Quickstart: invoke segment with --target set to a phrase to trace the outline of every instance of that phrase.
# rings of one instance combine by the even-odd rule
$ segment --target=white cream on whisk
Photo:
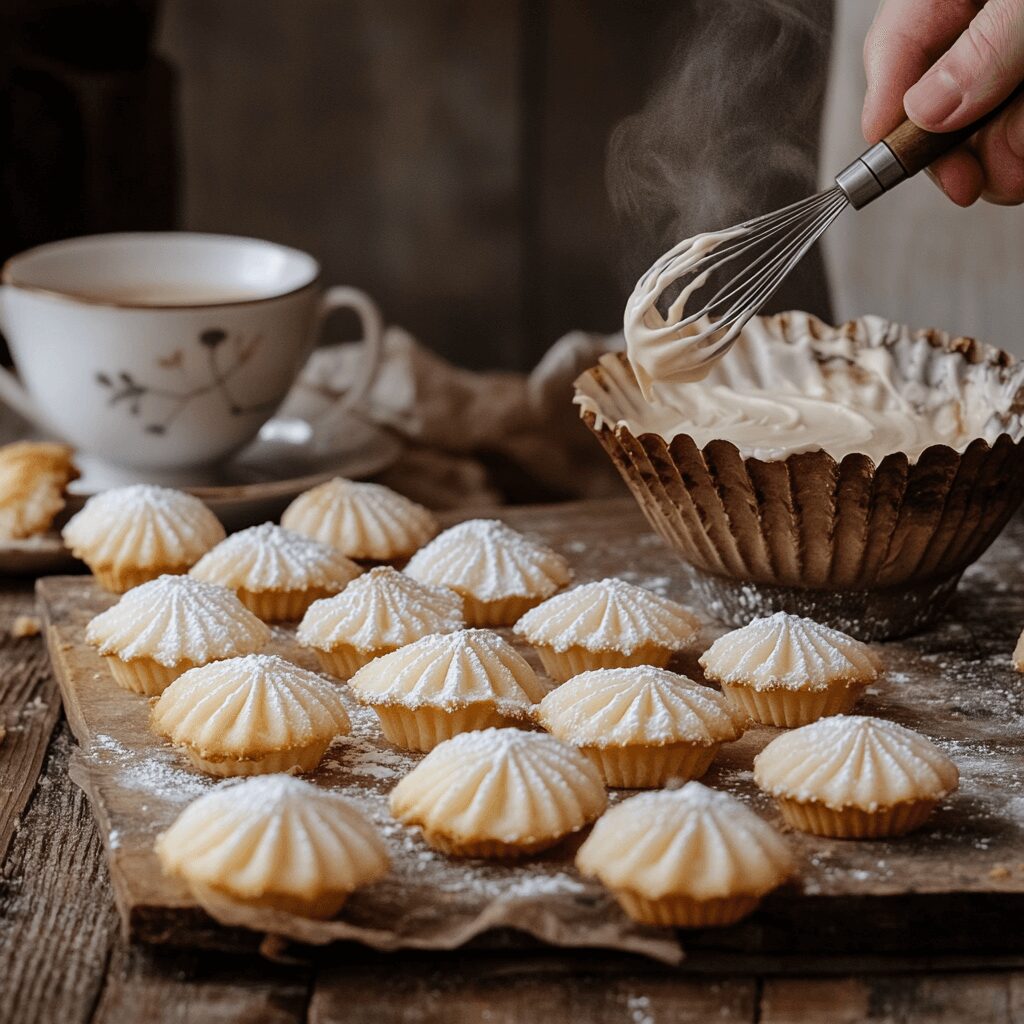
[[[628,357],[645,399],[651,399],[655,382],[686,383],[704,379],[714,362],[728,350],[737,332],[706,336],[707,324],[680,326],[689,297],[707,282],[707,273],[700,274],[682,288],[664,316],[657,307],[658,300],[667,289],[690,273],[699,261],[724,242],[745,235],[745,228],[737,227],[720,231],[703,233],[682,241],[658,260],[638,281],[625,307],[624,328]]]

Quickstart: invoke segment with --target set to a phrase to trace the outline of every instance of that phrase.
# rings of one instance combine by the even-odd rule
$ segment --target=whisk
[[[788,206],[727,229],[690,238],[662,256],[639,280],[626,312],[626,333],[655,342],[666,339],[683,341],[685,349],[660,356],[673,359],[676,379],[692,379],[702,375],[701,370],[726,352],[749,319],[758,312],[804,255],[848,206],[862,208],[975,133],[1002,110],[1021,90],[1017,90],[1006,102],[967,127],[950,133],[929,133],[907,119],[880,142],[872,146],[837,175],[834,186]],[[663,318],[656,310],[667,289],[682,285]],[[701,289],[714,292],[697,310],[686,310],[690,296]],[[741,267],[722,282],[722,269],[742,259]]]

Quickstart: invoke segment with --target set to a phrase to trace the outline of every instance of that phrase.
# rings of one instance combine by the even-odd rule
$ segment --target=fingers
[[[905,119],[904,95],[961,34],[977,11],[977,4],[971,0],[948,0],[938,3],[933,0],[883,0],[865,40],[864,54],[867,88],[862,116],[862,129],[868,142],[876,142]]]
[[[867,141],[876,142],[907,116],[929,131],[951,131],[963,127],[998,105],[1024,80],[1024,0],[883,0],[865,42],[864,59],[868,84],[861,124]],[[1018,100],[968,143],[934,162],[927,173],[956,204],[966,207],[981,197],[998,204],[1024,203],[1024,100]]]
[[[1024,78],[1024,0],[987,0],[949,49],[904,96],[904,106],[908,116],[920,126],[930,131],[949,131],[964,127],[1001,102]]]
[[[982,194],[985,184],[985,174],[981,164],[970,146],[961,146],[936,160],[926,169],[926,173],[948,198],[958,205],[964,207],[972,205]]]
[[[984,178],[982,194],[987,201],[1004,205],[1012,205],[1024,202],[1024,100],[1016,100],[1010,107],[976,136],[972,145],[984,170]]]

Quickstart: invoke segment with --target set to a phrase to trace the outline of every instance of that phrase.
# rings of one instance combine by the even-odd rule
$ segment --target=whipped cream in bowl
[[[611,456],[654,529],[693,567],[698,590],[711,612],[736,625],[778,610],[808,616],[866,640],[901,635],[925,625],[938,614],[964,569],[986,549],[1024,497],[1024,365],[1000,350],[934,330],[915,330],[869,315],[834,328],[806,312],[750,319],[725,358],[711,364],[700,381],[648,376],[642,389],[628,353],[609,354],[577,380],[575,401],[583,418]]]
[[[810,314],[793,312],[773,317],[753,317],[740,332],[728,357],[711,363],[699,381],[647,377],[643,388],[635,375],[636,353],[629,335],[628,366],[611,356],[602,363],[622,407],[619,416],[585,376],[577,383],[576,403],[602,419],[608,413],[636,434],[654,432],[667,439],[687,433],[700,448],[715,439],[733,442],[744,456],[769,461],[820,449],[839,461],[850,453],[864,453],[877,463],[889,454],[903,452],[912,463],[931,445],[946,445],[961,452],[977,437],[992,443],[1004,432],[1017,442],[1023,435],[1024,372],[1000,351],[935,331],[918,331],[869,315],[833,328]]]

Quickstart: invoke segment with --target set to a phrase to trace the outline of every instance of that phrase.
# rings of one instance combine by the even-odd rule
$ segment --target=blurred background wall
[[[3,258],[30,245],[72,235],[101,231],[171,227],[178,221],[178,107],[175,69],[153,50],[159,0],[4,0],[0,5],[0,248]]]
[[[686,233],[723,224],[797,198],[859,151],[860,51],[873,4],[822,0],[10,0],[0,8],[0,67],[5,99],[0,116],[0,247],[5,255],[41,241],[90,231],[171,227],[253,234],[300,246],[321,258],[327,280],[363,286],[380,301],[386,315],[462,365],[529,368],[559,335],[572,328],[616,330],[632,279],[662,248]],[[984,207],[959,212],[922,178],[864,212],[844,216],[828,238],[829,283],[816,252],[773,303],[831,313],[844,317],[867,311],[978,335],[1023,353],[1015,296],[1024,262],[1021,211]]]
[[[604,153],[610,128],[640,103],[663,50],[660,31],[674,0],[483,0],[165,0],[158,46],[179,69],[182,152],[182,222],[190,228],[265,235],[317,253],[329,278],[370,290],[392,317],[448,356],[467,365],[531,366],[551,341],[569,328],[613,325],[620,299],[611,254],[615,228],[604,188]]]
[[[748,40],[732,38],[732,55],[746,43],[768,51],[779,17],[754,0],[189,0],[165,0],[158,46],[180,71],[183,224],[192,228],[268,235],[318,253],[330,278],[360,285],[379,298],[389,315],[458,363],[529,368],[558,336],[570,329],[615,330],[630,282],[673,239],[634,231],[626,218],[616,218],[606,187],[605,166],[609,137],[619,121],[642,108],[675,63],[679,42],[708,31],[713,22],[748,32]],[[672,91],[668,113],[654,131],[666,162],[700,151],[701,136],[726,133],[700,117],[705,109],[725,113],[720,97],[746,93],[708,78],[699,90]],[[827,25],[831,4],[822,0],[795,0],[790,6]],[[673,210],[696,205],[681,182],[677,193],[659,199]],[[812,100],[804,128],[816,137],[820,106]],[[809,73],[796,65],[786,74],[793,91]],[[750,68],[713,68],[742,84]],[[799,197],[783,187],[772,190],[777,201]],[[718,206],[717,216],[745,215]],[[749,107],[733,113],[751,121]]]
[[[6,201],[14,215],[2,241],[7,253],[41,241],[87,231],[169,226],[260,235],[302,247],[322,259],[326,279],[359,285],[375,295],[388,315],[445,356],[465,365],[529,368],[558,336],[572,328],[616,331],[631,280],[683,228],[699,229],[705,194],[717,194],[705,141],[725,137],[738,121],[753,125],[743,77],[732,64],[693,92],[664,73],[695,59],[691,44],[711,32],[711,54],[730,42],[733,20],[769,56],[773,39],[807,53],[809,32],[827,44],[831,5],[821,0],[784,0],[799,15],[783,28],[768,3],[745,0],[15,0],[4,65],[11,85]],[[666,117],[636,148],[649,156],[646,176],[689,162],[700,175],[695,188],[666,181],[657,201],[644,200],[641,217],[613,206],[606,185],[606,151],[615,126],[629,116],[646,135],[649,102],[669,103]],[[803,133],[815,146],[824,61],[804,59],[780,81],[780,103],[805,94]],[[821,264],[810,261],[804,301],[827,311]],[[794,199],[814,183],[811,171],[785,177],[771,199]],[[751,211],[725,204],[709,215],[731,218]],[[712,28],[731,10],[727,38]]]

